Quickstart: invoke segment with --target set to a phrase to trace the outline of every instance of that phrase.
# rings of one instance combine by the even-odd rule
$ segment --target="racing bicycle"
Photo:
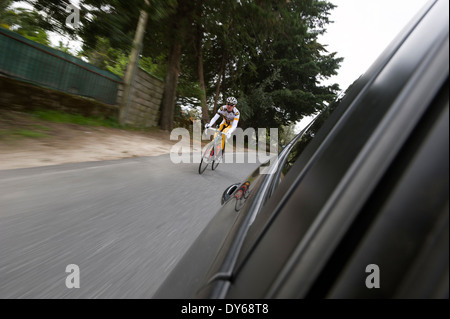
[[[199,165],[199,174],[202,174],[206,170],[207,166],[211,163],[212,170],[215,170],[223,158],[223,153],[225,149],[225,143],[222,151],[221,147],[222,143],[222,136],[225,136],[226,134],[217,129],[213,128],[209,128],[207,130],[216,132],[216,133],[212,141],[206,146],[202,155],[201,161]],[[206,134],[206,129],[205,132]]]

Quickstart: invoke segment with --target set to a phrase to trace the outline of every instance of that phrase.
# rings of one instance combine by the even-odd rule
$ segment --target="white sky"
[[[361,75],[365,72],[403,28],[429,0],[328,0],[338,6],[331,11],[330,20],[335,22],[327,25],[327,32],[318,39],[320,43],[326,45],[329,52],[337,52],[337,56],[344,58],[337,75],[324,82],[327,84],[338,83],[343,92]],[[302,120],[296,127],[297,132],[304,128],[314,117],[309,117]]]

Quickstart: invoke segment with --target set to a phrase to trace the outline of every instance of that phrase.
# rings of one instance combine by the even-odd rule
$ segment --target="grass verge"
[[[51,136],[46,133],[45,132],[27,129],[15,129],[11,130],[0,130],[0,139],[6,139],[27,138],[45,138]]]
[[[51,110],[39,110],[31,113],[34,116],[39,119],[47,121],[56,123],[75,124],[87,126],[100,126],[114,128],[122,128],[116,119],[105,118],[101,117],[88,117],[76,114],[72,114],[64,113],[59,111]]]

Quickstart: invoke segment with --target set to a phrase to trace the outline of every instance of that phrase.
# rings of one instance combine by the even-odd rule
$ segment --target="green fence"
[[[118,87],[121,82],[121,78],[111,72],[103,70],[63,52],[32,41],[6,29],[0,27],[0,73],[6,76],[69,93],[93,98],[107,104],[116,105]]]

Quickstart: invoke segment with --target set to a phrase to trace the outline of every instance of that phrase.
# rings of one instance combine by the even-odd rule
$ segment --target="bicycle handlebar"
[[[204,130],[204,134],[205,134],[207,130],[211,130],[216,132],[218,133],[222,133],[220,134],[225,135],[227,134],[222,132],[218,129],[216,128],[212,128],[210,127]]]

